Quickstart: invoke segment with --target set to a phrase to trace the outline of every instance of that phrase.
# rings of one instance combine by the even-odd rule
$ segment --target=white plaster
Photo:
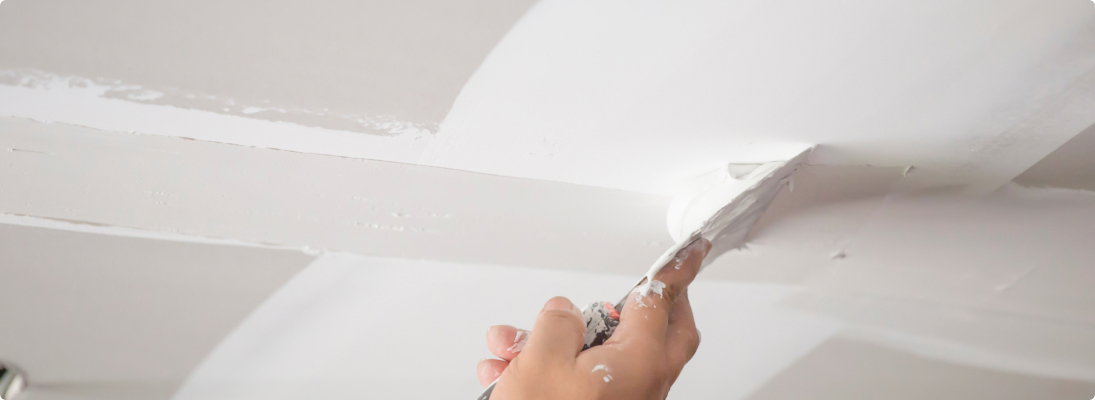
[[[613,296],[672,241],[664,234],[667,197],[547,182],[557,181],[651,193],[676,193],[685,178],[726,165],[786,159],[817,142],[816,166],[800,171],[747,238],[750,245],[715,259],[689,292],[705,342],[675,387],[672,398],[744,398],[839,331],[925,357],[1026,374],[1091,380],[1095,366],[1092,232],[1095,204],[1089,192],[1021,189],[1009,186],[985,198],[922,189],[946,183],[995,190],[1095,121],[1095,9],[1084,3],[1054,0],[875,2],[684,1],[669,3],[544,0],[513,29],[455,98],[456,91],[506,24],[459,3],[431,2],[432,24],[415,24],[381,13],[343,13],[337,23],[250,25],[272,14],[298,17],[287,4],[256,15],[246,2],[213,2],[184,15],[152,2],[69,3],[101,14],[60,13],[98,28],[42,16],[57,4],[43,0],[3,3],[3,52],[0,117],[0,161],[0,222],[108,235],[275,248],[342,250],[403,260],[327,254],[252,314],[192,376],[178,398],[295,398],[308,397],[445,398],[478,392],[471,370],[483,351],[481,328],[501,322],[527,327],[543,300],[562,293],[579,302]],[[459,20],[490,27],[473,48],[451,45],[445,22]],[[424,33],[439,37],[428,46],[393,46],[390,54],[356,46],[358,40],[383,45]],[[262,52],[225,29],[281,39]],[[344,64],[297,57],[294,48],[350,57]],[[339,4],[299,4],[330,16]],[[25,83],[26,69],[40,64],[48,71]],[[187,24],[207,18],[215,29],[192,31]],[[456,97],[435,140],[430,132]],[[336,119],[374,134],[332,127]],[[393,25],[406,35],[371,35]],[[387,70],[361,60],[403,63]],[[332,35],[349,26],[369,35]],[[130,10],[154,11],[147,19],[131,18]],[[423,164],[437,168],[367,161],[359,158]],[[277,63],[254,54],[295,56]],[[401,13],[422,4],[397,1]]]
[[[805,144],[820,144],[814,162],[831,165],[918,166],[984,191],[998,188],[1095,121],[1095,8],[1072,0],[968,1],[957,7],[949,0],[882,3],[864,0],[837,3],[802,0],[789,2],[697,0],[666,2],[547,0],[536,5],[498,45],[466,85],[422,158],[423,164],[503,175],[577,183],[653,193],[671,193],[679,181],[727,164],[787,159]]]
[[[549,182],[533,181],[403,164],[260,149],[165,137],[106,132],[59,123],[45,124],[20,119],[0,118],[0,148],[13,148],[35,152],[0,151],[0,186],[23,189],[0,191],[0,212],[36,217],[256,243],[319,250],[338,250],[382,256],[623,273],[635,276],[671,242],[663,227],[667,197]]]
[[[670,195],[682,180],[729,163],[753,163],[788,158],[810,144],[821,144],[815,162],[831,165],[916,165],[944,180],[987,192],[1007,182],[1095,121],[1095,36],[1091,9],[1066,0],[974,2],[954,11],[946,0],[881,5],[864,0],[836,5],[798,0],[793,4],[699,0],[658,4],[548,0],[534,7],[498,44],[461,91],[436,138],[429,118],[402,119],[382,111],[392,100],[343,92],[345,84],[322,80],[324,90],[308,91],[308,83],[291,85],[303,108],[288,97],[267,105],[261,97],[286,70],[263,77],[261,85],[242,78],[232,84],[242,100],[237,103],[233,94],[131,84],[128,76],[114,77],[112,97],[88,88],[0,86],[0,115],[69,123],[106,130],[172,136],[302,152],[422,164],[502,175],[582,184]],[[89,68],[77,60],[45,58],[31,47],[10,44],[12,57],[1,65],[9,75],[42,63],[79,71],[120,71],[114,67]],[[445,79],[445,88],[407,100],[402,93],[385,91],[410,115],[433,115],[448,106],[454,79]],[[398,67],[361,75],[365,81],[414,83],[421,78]],[[189,75],[172,69],[134,72],[134,81],[173,82]],[[167,65],[172,59],[210,76],[213,70],[202,59],[180,60],[146,51],[152,62]],[[318,107],[332,99],[362,99],[369,106],[350,112]],[[214,37],[180,35],[169,40],[212,48]],[[35,25],[7,24],[32,38]],[[83,39],[66,30],[57,34],[76,42]],[[205,104],[183,110],[184,98]],[[120,50],[145,46],[119,40]],[[185,80],[189,85],[204,86],[212,79]],[[489,42],[494,27],[482,31],[482,42]],[[416,108],[427,97],[429,113]],[[23,4],[20,13],[42,11]],[[922,26],[940,27],[921,35]],[[214,16],[218,27],[226,16]],[[251,42],[229,40],[240,47]]]
[[[655,280],[655,276],[677,256],[679,252],[700,238],[708,240],[712,246],[706,257],[712,260],[724,253],[745,246],[748,233],[786,184],[789,192],[791,175],[809,155],[809,148],[789,159],[748,166],[732,164],[696,178],[690,189],[675,196],[668,210],[667,222],[670,233],[677,243],[657,259],[633,291],[645,297],[653,290],[660,295],[665,284]]]
[[[237,114],[244,106],[282,109],[250,114],[251,118],[281,120],[309,126],[374,135],[392,135],[393,124],[435,132],[464,83],[506,31],[533,4],[533,0],[500,1],[492,0],[379,0],[363,2],[316,0],[305,3],[240,0],[185,2],[125,0],[103,3],[72,2],[65,0],[18,0],[6,2],[0,14],[0,37],[17,39],[0,41],[0,69],[38,69],[60,74],[116,81],[166,93],[153,103],[212,112]],[[134,115],[114,114],[125,120]]]
[[[374,135],[299,125],[294,123],[264,120],[164,105],[150,104],[106,97],[106,93],[118,90],[116,86],[77,77],[62,77],[50,74],[24,74],[6,70],[7,75],[28,83],[24,85],[0,85],[0,116],[15,116],[42,122],[59,122],[104,130],[186,138],[264,148],[287,150],[308,153],[401,162],[415,162],[431,135],[428,131],[396,124],[391,129],[397,134],[390,136]]]

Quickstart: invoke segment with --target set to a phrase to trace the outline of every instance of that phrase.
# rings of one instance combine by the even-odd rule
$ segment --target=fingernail
[[[518,343],[524,340],[527,340],[530,331],[522,329],[517,329],[515,334],[514,343]]]
[[[514,344],[510,346],[507,350],[513,353],[518,353],[522,351],[526,344],[529,338],[530,331],[525,330],[521,329],[517,329],[516,336],[514,340]]]
[[[582,312],[568,299],[560,296],[561,297],[555,297],[549,300],[544,306],[543,311],[554,310],[567,310],[572,312],[580,317]]]

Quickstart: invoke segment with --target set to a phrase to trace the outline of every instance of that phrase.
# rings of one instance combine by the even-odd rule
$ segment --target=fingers
[[[478,379],[483,387],[487,387],[498,378],[509,364],[507,361],[491,359],[484,359],[479,361],[477,368]]]
[[[499,325],[490,327],[487,333],[487,345],[490,352],[494,355],[504,360],[509,361],[516,357],[523,349],[529,337],[529,331],[506,325]]]
[[[661,297],[672,303],[680,293],[684,292],[697,275],[707,254],[711,247],[711,243],[703,238],[699,239],[683,249],[664,267],[656,274],[654,279],[661,282],[665,286]]]
[[[655,275],[655,282],[651,283],[651,292],[645,296],[640,293],[631,293],[621,313],[621,322],[610,341],[615,340],[620,341],[637,338],[647,339],[661,343],[666,337],[669,317],[675,306],[677,298],[681,296],[698,273],[703,260],[710,248],[710,242],[701,238],[678,252],[678,256],[673,259]]]
[[[684,366],[695,354],[700,343],[700,336],[696,328],[686,289],[677,300],[670,314],[666,344],[668,363],[675,376],[680,373]]]
[[[558,363],[572,363],[584,345],[585,327],[580,310],[564,297],[554,297],[547,302],[536,321],[533,330],[523,351],[522,362],[551,364]]]

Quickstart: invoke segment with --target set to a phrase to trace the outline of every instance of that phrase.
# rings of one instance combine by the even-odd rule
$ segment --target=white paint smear
[[[140,88],[77,77],[65,77],[44,73],[4,71],[2,75],[16,84],[0,84],[0,115],[26,118],[42,122],[60,122],[109,131],[178,137],[264,148],[287,150],[299,152],[410,163],[416,162],[432,134],[422,128],[390,126],[395,135],[387,136],[305,126],[294,123],[248,118],[241,115],[256,112],[254,106],[240,107],[240,116],[154,104],[130,100],[150,100],[154,98],[153,92],[141,92]],[[107,97],[106,93],[136,90],[129,100]]]

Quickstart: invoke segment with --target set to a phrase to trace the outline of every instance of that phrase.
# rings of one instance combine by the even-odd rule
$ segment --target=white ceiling
[[[0,20],[0,115],[76,124],[99,129],[181,137],[295,151],[391,161],[668,195],[682,179],[731,163],[783,159],[810,144],[820,145],[811,162],[828,165],[916,166],[929,184],[963,184],[985,193],[1011,180],[1095,122],[1095,9],[1087,2],[1073,0],[943,1],[855,1],[842,3],[692,0],[672,3],[544,0],[522,17],[529,3],[500,5],[484,0],[458,6],[429,3],[335,2],[306,10],[245,1],[186,6],[187,11],[154,2],[120,2],[97,6],[57,1],[7,2]]]
[[[732,162],[758,162],[787,159],[805,144],[819,145],[812,162],[830,165],[912,166],[939,174],[939,179],[990,190],[1008,181],[1095,122],[1095,6],[1076,0],[882,1],[734,1],[696,0],[665,2],[546,0],[537,4],[503,39],[468,82],[421,160],[424,164],[503,175],[568,182],[654,193],[672,193],[677,182]]]
[[[91,383],[31,394],[41,399],[117,396],[117,389],[168,396],[192,370],[183,397],[206,391],[263,397],[270,379],[297,372],[298,383],[277,394],[384,392],[420,382],[422,371],[372,362],[431,361],[426,371],[452,386],[412,386],[425,399],[448,387],[474,392],[473,365],[485,323],[526,324],[542,298],[563,292],[581,302],[616,296],[670,243],[663,222],[669,194],[678,180],[730,162],[767,161],[810,144],[821,145],[753,230],[749,247],[713,262],[695,286],[697,315],[706,343],[674,393],[685,398],[879,397],[895,385],[937,385],[939,399],[1095,393],[1095,332],[1091,237],[1095,237],[1095,199],[1089,191],[1095,120],[1095,7],[1083,0],[927,1],[569,1],[335,1],[283,4],[247,0],[206,2],[9,0],[0,5],[0,150],[0,233],[12,237],[0,275],[16,272],[31,288],[48,287],[55,272],[94,286],[74,291],[8,291],[4,304],[29,303],[53,326],[27,324],[0,343],[0,358],[11,357],[51,383],[86,378]],[[126,368],[83,375],[102,353],[53,353],[49,343],[109,336],[109,328],[68,317],[59,305],[86,303],[91,318],[133,328],[102,348],[128,352]],[[433,319],[371,306],[401,296],[417,307],[444,311]],[[308,291],[293,283],[313,278],[341,283],[338,291]],[[322,256],[263,305],[255,306],[311,258],[300,251]],[[183,345],[170,353],[132,353],[166,338]],[[171,323],[129,311],[194,312]],[[157,367],[172,371],[168,380],[141,390]],[[337,372],[381,373],[382,380],[363,380]],[[305,318],[279,318],[280,311],[310,309]],[[403,325],[411,332],[378,330],[376,323]],[[184,295],[194,291],[209,294],[191,307]],[[494,307],[500,279],[507,302]],[[439,326],[452,335],[430,342]],[[16,347],[33,339],[46,345]]]

